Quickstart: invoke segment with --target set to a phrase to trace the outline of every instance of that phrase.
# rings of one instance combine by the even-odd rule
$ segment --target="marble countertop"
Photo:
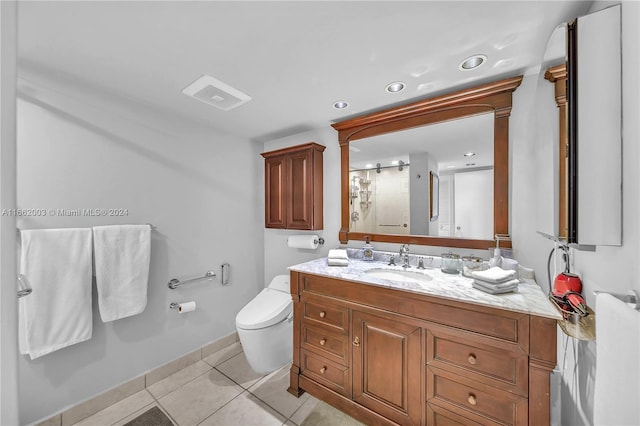
[[[419,281],[407,282],[385,279],[367,274],[366,271],[374,268],[392,271],[405,271],[402,266],[388,266],[386,262],[378,261],[366,261],[350,258],[348,266],[328,266],[327,258],[321,258],[289,267],[293,271],[353,281],[367,284],[399,289],[442,298],[512,311],[555,319],[562,319],[561,315],[548,299],[546,295],[535,281],[530,279],[523,279],[515,292],[497,295],[492,295],[476,289],[472,287],[473,280],[460,274],[456,275],[444,273],[438,268],[427,268],[423,270],[419,270],[413,267],[407,269],[411,272],[420,273],[430,276],[432,280],[425,282]]]

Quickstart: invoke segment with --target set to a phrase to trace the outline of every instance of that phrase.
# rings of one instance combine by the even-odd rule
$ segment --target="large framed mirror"
[[[509,118],[512,107],[512,94],[521,83],[521,75],[346,120],[332,125],[337,131],[341,148],[341,218],[340,243],[368,238],[373,241],[479,249],[494,247],[494,235],[509,235]],[[435,202],[438,208],[437,218],[433,214]],[[433,200],[433,193],[438,193],[438,200]]]

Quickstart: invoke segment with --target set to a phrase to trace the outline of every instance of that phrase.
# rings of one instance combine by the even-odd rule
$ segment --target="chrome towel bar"
[[[168,284],[169,289],[175,289],[183,285],[188,284],[194,283],[203,280],[211,280],[216,277],[216,273],[212,271],[207,271],[204,276],[184,281],[181,281],[175,278],[171,279]]]

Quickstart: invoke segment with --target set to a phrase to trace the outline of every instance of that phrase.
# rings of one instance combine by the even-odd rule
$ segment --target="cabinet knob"
[[[326,316],[326,312],[325,311],[321,311],[319,314],[320,317],[323,318]]]
[[[320,370],[320,373],[323,374],[326,372],[327,368],[323,366]]]
[[[477,362],[476,356],[474,354],[470,354],[467,359],[470,364],[475,365]]]
[[[468,399],[469,404],[473,405],[474,407],[477,403],[476,396],[473,394],[469,394]]]
[[[321,346],[324,346],[326,344],[327,340],[323,338],[324,339],[321,339],[319,343],[320,343]]]
[[[359,337],[355,337],[354,342],[353,340],[353,345],[356,346],[360,346],[360,342]]]

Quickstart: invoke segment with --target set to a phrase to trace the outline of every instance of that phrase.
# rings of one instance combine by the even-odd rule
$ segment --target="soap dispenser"
[[[500,249],[499,246],[499,242],[500,240],[497,234],[496,237],[496,247],[494,250],[493,255],[489,260],[489,267],[501,267],[503,258],[502,258]]]
[[[363,252],[363,260],[368,261],[373,261],[373,247],[370,243],[370,237],[367,236],[365,239],[365,243],[362,250]]]

